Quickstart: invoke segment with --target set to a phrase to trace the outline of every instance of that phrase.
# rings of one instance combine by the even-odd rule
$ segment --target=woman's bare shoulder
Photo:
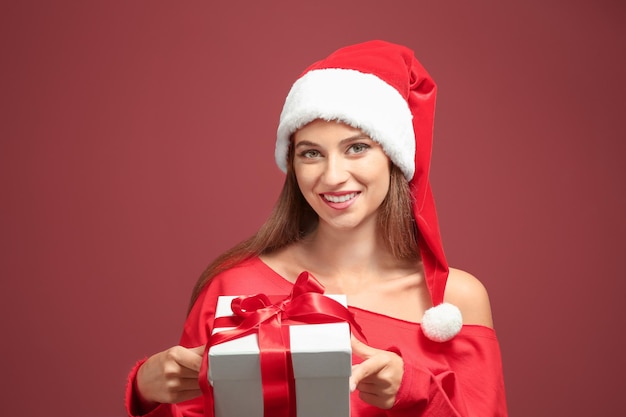
[[[479,279],[467,272],[456,268],[450,268],[445,294],[445,301],[455,305],[460,309],[463,316],[463,323],[482,325],[489,327],[493,327],[493,321],[488,293],[486,289]]]

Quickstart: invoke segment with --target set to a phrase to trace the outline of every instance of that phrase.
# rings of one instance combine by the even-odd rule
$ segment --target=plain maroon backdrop
[[[489,289],[503,356],[510,415],[535,417],[617,415],[623,407],[624,341],[624,239],[626,233],[624,104],[626,67],[625,8],[621,1],[319,1],[306,2],[268,1],[230,2],[206,1],[5,1],[0,9],[1,76],[0,81],[0,226],[2,414],[9,416],[121,416],[126,373],[137,359],[177,344],[192,285],[211,258],[252,233],[267,216],[283,180],[273,161],[274,132],[283,100],[292,82],[309,63],[346,44],[379,38],[410,45],[439,85],[432,178],[449,263],[476,274]]]

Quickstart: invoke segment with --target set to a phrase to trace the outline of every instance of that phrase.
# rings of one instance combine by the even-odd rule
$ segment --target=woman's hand
[[[404,369],[404,363],[401,357],[395,353],[370,347],[352,336],[352,350],[354,354],[363,359],[363,362],[352,367],[352,375],[350,379],[350,384],[351,392],[358,388],[360,398],[367,403],[383,409],[389,409],[394,405],[399,388],[402,380]]]
[[[198,379],[205,345],[190,349],[180,346],[176,346],[151,356],[139,369],[137,375],[137,388],[142,401],[142,408],[153,408],[158,403],[176,403],[197,397],[202,394],[199,384]]]

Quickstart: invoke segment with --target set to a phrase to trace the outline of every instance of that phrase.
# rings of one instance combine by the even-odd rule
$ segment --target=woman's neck
[[[421,264],[414,260],[400,260],[394,257],[378,231],[376,225],[370,225],[369,231],[366,227],[343,230],[319,224],[317,228],[301,240],[278,251],[262,256],[262,260],[278,273],[293,282],[302,271],[308,271],[323,284],[328,293],[347,294],[355,306],[383,312],[380,308],[375,308],[372,299],[387,293],[395,296],[400,293],[404,293],[421,282]]]
[[[368,225],[363,227],[347,230],[332,228],[320,223],[317,228],[299,243],[296,257],[305,267],[321,277],[342,277],[375,275],[384,270],[391,268],[398,263],[393,257],[386,244],[381,237],[375,225]]]

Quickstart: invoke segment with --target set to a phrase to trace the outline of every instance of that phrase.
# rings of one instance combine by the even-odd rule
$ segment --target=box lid
[[[311,324],[300,324],[290,326],[290,338],[292,358],[295,378],[349,377],[351,373],[351,356],[350,331],[348,323],[339,323]],[[210,380],[260,379],[260,366],[258,342],[257,334],[252,334],[220,344],[211,347],[209,351],[209,376]],[[215,317],[231,316],[232,312],[230,308],[231,301],[237,296],[219,296]],[[345,295],[326,295],[346,306],[346,299]],[[216,328],[213,333],[226,330],[231,328]]]

